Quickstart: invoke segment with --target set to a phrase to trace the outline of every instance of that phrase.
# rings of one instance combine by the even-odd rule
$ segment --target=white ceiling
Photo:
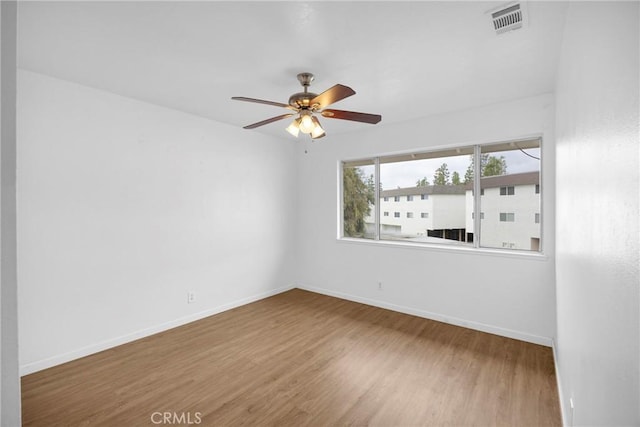
[[[442,112],[459,110],[553,91],[566,5],[562,2],[526,2],[528,24],[523,29],[497,36],[491,26],[489,10],[506,2],[335,2],[53,2],[20,2],[18,26],[18,59],[19,67],[238,126],[238,127],[287,112],[275,107],[229,100],[231,96],[247,96],[286,103],[290,95],[301,90],[295,74],[307,70],[317,75],[311,90],[317,94],[339,82],[353,88],[358,94],[335,104],[335,108],[381,114],[384,120],[377,126]],[[328,135],[373,125],[322,118]],[[288,120],[253,130],[283,137]]]

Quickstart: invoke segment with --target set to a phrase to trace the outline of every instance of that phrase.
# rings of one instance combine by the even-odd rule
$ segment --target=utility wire
[[[526,152],[516,144],[514,144],[522,153],[534,159],[539,160],[541,159],[538,157],[536,157]]]

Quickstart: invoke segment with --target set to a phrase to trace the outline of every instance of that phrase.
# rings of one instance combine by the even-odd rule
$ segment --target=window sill
[[[365,245],[383,247],[393,247],[402,249],[434,251],[454,253],[458,253],[509,258],[528,259],[539,261],[546,261],[550,258],[545,254],[541,252],[518,251],[514,250],[486,248],[479,248],[464,246],[428,243],[415,243],[379,240],[362,239],[354,238],[342,237],[335,240],[340,244],[346,244]]]

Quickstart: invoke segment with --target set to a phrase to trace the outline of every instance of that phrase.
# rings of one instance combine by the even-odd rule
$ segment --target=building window
[[[480,217],[482,219],[484,219],[484,212],[481,212]],[[475,214],[476,213],[472,212],[472,219],[475,219]]]
[[[385,197],[384,196],[383,201],[388,202],[389,201],[389,197]]]
[[[500,194],[501,196],[510,195],[514,195],[515,193],[515,187],[513,186],[503,186],[505,187],[500,187]]]
[[[341,220],[342,236],[378,240],[391,240],[406,243],[429,245],[433,243],[449,244],[458,247],[464,245],[475,248],[491,248],[536,251],[542,249],[540,208],[541,192],[541,140],[537,138],[469,146],[452,147],[435,151],[414,152],[351,160],[342,162],[343,186],[340,190],[342,195],[341,208],[343,212]],[[430,200],[428,212],[420,212],[420,218],[429,219],[428,242],[425,242],[424,222],[408,220],[417,217],[415,213],[393,212],[394,223],[381,225],[381,218],[391,216],[391,212],[375,209],[376,203],[392,199],[397,202],[417,200],[412,197],[420,193],[420,200]],[[476,210],[481,213],[479,219],[471,213]],[[520,222],[514,221],[517,212]],[[480,190],[474,195],[473,188]],[[535,224],[529,222],[533,216]],[[426,187],[421,192],[418,187]]]
[[[513,213],[502,213],[502,212],[499,214],[500,222],[515,222],[515,214]]]

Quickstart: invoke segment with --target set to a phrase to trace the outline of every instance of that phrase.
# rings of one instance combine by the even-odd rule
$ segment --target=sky
[[[447,163],[448,168],[451,176],[455,170],[458,172],[462,181],[471,160],[469,155],[463,155],[450,157],[433,159],[418,160],[406,162],[380,164],[380,180],[384,190],[399,188],[414,187],[417,181],[426,176],[429,183],[433,183],[433,177],[436,169],[443,163]],[[501,155],[504,156],[506,161],[508,174],[519,173],[539,170],[540,162],[524,154],[518,150],[500,152],[491,154],[498,157]],[[540,158],[540,150],[539,149],[526,149],[525,152],[536,157]],[[373,174],[374,166],[361,167],[366,176]]]

